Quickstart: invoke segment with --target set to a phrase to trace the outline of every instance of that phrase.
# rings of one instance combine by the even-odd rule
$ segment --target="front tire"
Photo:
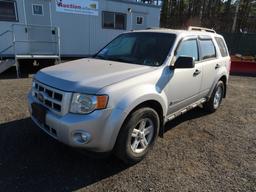
[[[222,101],[224,94],[224,85],[223,81],[219,81],[216,86],[211,96],[210,100],[206,103],[205,102],[204,108],[208,111],[212,113],[216,111],[219,107]]]
[[[160,122],[159,117],[156,111],[152,108],[144,107],[146,108],[141,108],[133,112],[128,118],[125,122],[120,131],[117,140],[115,147],[115,151],[117,156],[127,164],[134,164],[142,160],[146,156],[148,152],[153,146],[155,142],[159,132]]]

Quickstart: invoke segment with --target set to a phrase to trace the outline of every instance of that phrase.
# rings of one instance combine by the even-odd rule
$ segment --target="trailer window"
[[[118,29],[125,30],[126,28],[126,14],[121,13],[109,12],[103,11],[102,14],[102,24],[103,28],[112,29]]]
[[[103,12],[103,27],[106,28],[114,28],[114,13],[110,12]]]
[[[115,28],[118,29],[125,29],[126,28],[125,25],[126,24],[125,19],[126,18],[124,14],[116,13],[115,16]]]
[[[139,25],[143,24],[144,17],[140,16],[139,15],[136,19],[136,23]]]
[[[16,2],[14,1],[6,1],[0,0],[0,21],[18,21],[17,11],[16,6]]]
[[[41,4],[32,4],[32,11],[33,15],[43,16],[43,5]]]

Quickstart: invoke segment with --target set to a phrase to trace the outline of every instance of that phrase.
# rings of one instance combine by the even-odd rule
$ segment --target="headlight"
[[[99,96],[93,95],[88,95],[84,94],[74,93],[72,99],[70,110],[71,113],[86,114],[90,113],[97,109],[102,109],[106,108],[108,100],[108,96],[106,95]]]

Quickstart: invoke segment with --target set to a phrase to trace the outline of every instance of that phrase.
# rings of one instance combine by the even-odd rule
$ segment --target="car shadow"
[[[129,167],[113,156],[105,157],[103,158],[93,157],[89,154],[83,154],[71,148],[56,141],[48,136],[35,125],[29,117],[24,119],[18,120],[2,124],[0,124],[0,191],[71,191],[80,189],[114,175],[125,170]],[[167,123],[165,131],[167,131],[186,121],[209,114],[200,108],[195,108],[189,112]]]
[[[128,168],[128,166],[124,164],[118,159],[113,156],[102,158],[91,157],[78,152],[50,138],[34,125],[30,118],[19,120],[3,124],[0,125],[0,191],[70,191],[77,190],[116,174]]]
[[[164,130],[164,132],[166,132],[174,128],[180,124],[190,120],[199,118],[203,116],[209,115],[209,112],[200,107],[197,107],[193,109],[182,115],[181,115],[178,117],[166,123]]]

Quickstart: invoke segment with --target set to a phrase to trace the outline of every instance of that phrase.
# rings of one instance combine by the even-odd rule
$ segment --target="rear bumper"
[[[37,102],[29,92],[28,99],[28,105],[30,114],[32,119],[35,123],[39,127],[49,135],[55,139],[63,143],[73,147],[82,148],[97,152],[107,152],[111,151],[114,145],[115,141],[113,142],[116,138],[113,138],[114,132],[118,131],[121,124],[121,122],[117,121],[113,121],[112,109],[98,110],[90,114],[84,115],[73,114],[69,113],[63,116],[56,115],[53,111],[47,111],[45,123],[44,125],[39,123],[32,115],[31,103]],[[90,139],[88,143],[82,144],[77,143],[74,139],[74,133],[78,132],[85,132],[90,135]]]

